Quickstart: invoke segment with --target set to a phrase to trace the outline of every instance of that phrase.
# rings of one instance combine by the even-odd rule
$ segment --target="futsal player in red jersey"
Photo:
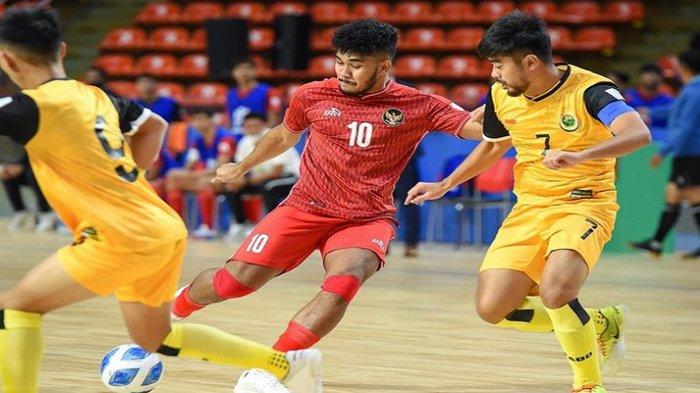
[[[223,268],[205,270],[189,285],[181,289],[173,307],[174,318],[183,318],[209,304],[250,294],[273,278],[298,266],[317,248],[322,254],[326,276],[316,297],[296,314],[274,346],[276,350],[285,351],[311,347],[337,325],[363,282],[383,266],[387,244],[395,237],[395,210],[392,193],[399,176],[422,138],[430,131],[443,131],[462,138],[481,139],[481,110],[469,113],[442,97],[427,94],[392,81],[389,76],[396,51],[397,31],[390,25],[373,20],[359,20],[338,28],[333,39],[336,56],[336,77],[303,85],[294,94],[282,124],[269,131],[247,158],[239,163],[222,165],[218,170],[214,182],[228,182],[245,175],[252,168],[296,145],[302,133],[309,132],[302,158],[301,176],[288,198],[260,222]]]

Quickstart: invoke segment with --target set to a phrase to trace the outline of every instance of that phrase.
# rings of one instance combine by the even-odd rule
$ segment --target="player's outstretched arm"
[[[456,168],[454,172],[440,182],[421,182],[417,184],[409,191],[404,203],[407,204],[420,204],[428,200],[435,200],[440,198],[452,188],[474,177],[483,172],[499,160],[512,145],[510,139],[502,141],[494,142],[482,141],[468,157]]]
[[[148,169],[157,159],[164,139],[168,124],[165,120],[158,115],[151,112],[147,119],[140,125],[133,135],[130,136],[128,142],[131,149],[133,158],[138,167],[144,169]]]
[[[483,105],[470,112],[470,118],[464,125],[459,133],[459,137],[466,139],[478,140],[482,140],[483,130],[483,122],[485,110],[485,106]]]
[[[258,142],[255,148],[244,160],[239,163],[230,163],[220,166],[217,170],[217,175],[212,181],[212,183],[218,183],[234,181],[258,165],[283,153],[294,146],[300,139],[302,133],[296,133],[291,131],[282,123],[266,133],[264,137]]]
[[[600,143],[580,152],[569,152],[557,150],[550,150],[543,161],[544,165],[551,169],[558,169],[570,167],[589,160],[605,158],[614,158],[626,155],[650,143],[651,143],[651,135],[649,130],[637,112],[632,111],[620,115],[616,117],[609,127],[614,137],[604,142]]]

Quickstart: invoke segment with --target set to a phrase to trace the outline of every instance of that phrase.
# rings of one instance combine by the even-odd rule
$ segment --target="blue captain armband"
[[[625,113],[636,111],[623,101],[613,101],[604,107],[597,113],[596,117],[604,124],[609,127],[616,118]]]

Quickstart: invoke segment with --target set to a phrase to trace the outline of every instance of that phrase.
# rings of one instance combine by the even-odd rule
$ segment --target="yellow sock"
[[[497,324],[498,327],[512,328],[523,331],[536,332],[548,332],[553,331],[551,319],[540,298],[532,296],[526,298],[522,305]],[[586,311],[594,322],[596,335],[600,335],[607,328],[608,324],[607,319],[598,309],[588,308],[584,311]]]
[[[41,314],[24,312],[15,310],[6,309],[0,311],[0,381],[5,393],[37,393],[37,380],[43,349],[43,343],[41,329]]]
[[[553,329],[551,320],[540,298],[538,297],[527,297],[521,306],[516,310],[511,313],[496,325],[500,327],[512,328],[524,331],[535,332],[551,332]]]
[[[165,339],[158,352],[167,356],[176,356],[203,360],[218,364],[234,366],[244,368],[257,368],[266,370],[281,379],[285,377],[289,370],[289,364],[283,352],[276,351],[269,347],[229,334],[210,326],[190,323],[179,323],[173,325],[171,331]]]
[[[589,315],[576,299],[559,309],[547,309],[553,324],[554,331],[566,355],[573,370],[574,376],[573,388],[577,389],[586,384],[602,385],[602,381],[598,354],[595,328]]]

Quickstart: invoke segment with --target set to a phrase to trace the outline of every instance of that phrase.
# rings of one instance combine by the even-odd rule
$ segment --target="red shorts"
[[[350,221],[346,219],[321,216],[310,213],[288,206],[280,206],[268,214],[256,226],[229,261],[234,260],[289,271],[301,264],[314,250],[319,249],[323,258],[332,251],[350,248],[360,248],[369,250],[375,253],[383,265],[385,261],[386,249],[389,243],[395,236],[395,226],[385,219],[364,222]]]

